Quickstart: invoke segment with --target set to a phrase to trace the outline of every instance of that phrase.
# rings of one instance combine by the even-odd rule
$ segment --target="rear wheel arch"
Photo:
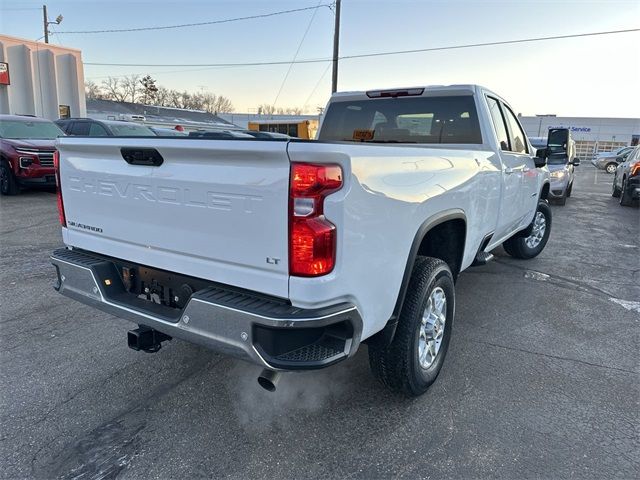
[[[462,265],[466,242],[466,215],[462,209],[450,209],[432,216],[421,225],[415,235],[407,260],[397,300],[391,317],[384,328],[379,332],[366,340],[369,345],[379,347],[389,344],[394,338],[398,318],[402,309],[415,263],[421,257],[429,257],[441,259],[448,265],[455,281]],[[438,242],[445,235],[449,241],[445,243]]]

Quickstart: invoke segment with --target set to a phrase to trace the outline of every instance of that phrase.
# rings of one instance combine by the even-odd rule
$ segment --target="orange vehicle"
[[[271,120],[252,121],[248,122],[248,130],[255,131],[275,132],[303,139],[314,139],[318,128],[318,119],[269,119]]]

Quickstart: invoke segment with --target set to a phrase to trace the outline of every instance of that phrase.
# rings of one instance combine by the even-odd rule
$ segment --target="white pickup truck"
[[[512,109],[497,94],[476,85],[459,85],[333,94],[316,141],[243,139],[62,137],[58,141],[57,167],[59,212],[65,249],[56,250],[50,258],[57,271],[58,292],[139,325],[128,333],[129,347],[152,352],[174,336],[265,367],[258,380],[262,386],[273,391],[280,371],[324,368],[352,356],[366,342],[373,374],[392,390],[419,396],[437,378],[446,354],[454,322],[456,277],[469,266],[486,263],[500,244],[514,258],[533,258],[542,251],[550,234],[551,213],[546,200],[549,190],[545,148],[534,152]]]

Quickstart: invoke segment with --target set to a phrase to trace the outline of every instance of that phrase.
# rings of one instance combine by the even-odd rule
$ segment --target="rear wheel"
[[[452,274],[447,264],[441,260],[429,257],[419,257],[414,266],[407,293],[398,322],[397,329],[391,344],[385,347],[377,347],[369,346],[369,362],[373,375],[390,390],[410,396],[418,396],[425,392],[436,379],[441,369],[448,349],[455,312],[455,294]]]
[[[503,243],[503,247],[508,254],[514,258],[525,259],[533,258],[542,252],[545,247],[549,237],[551,229],[551,210],[548,204],[545,200],[540,200],[532,224],[527,228],[528,232],[528,236],[517,235],[509,239]]]
[[[19,187],[16,180],[14,175],[9,166],[4,160],[0,164],[0,194],[5,195],[15,195],[19,193]]]
[[[609,174],[614,174],[616,170],[617,166],[617,164],[615,163],[610,163],[605,166],[605,171]]]

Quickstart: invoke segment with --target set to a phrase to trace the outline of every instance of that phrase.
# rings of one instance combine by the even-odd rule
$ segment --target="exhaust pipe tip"
[[[257,380],[258,380],[259,385],[269,392],[275,392],[277,384],[280,379],[280,373],[273,370],[267,369],[263,369]]]

